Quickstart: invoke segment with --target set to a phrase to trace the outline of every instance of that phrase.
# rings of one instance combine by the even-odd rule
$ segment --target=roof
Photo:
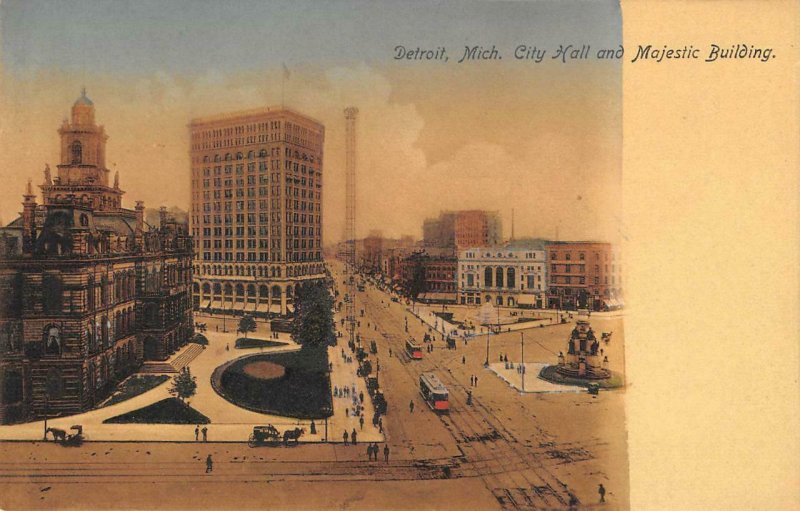
[[[103,231],[112,231],[121,236],[125,236],[132,235],[135,231],[135,225],[131,225],[131,222],[127,219],[121,216],[115,215],[111,216],[99,215],[94,215],[94,224],[97,229]]]
[[[86,96],[86,88],[82,89],[81,96],[75,101],[74,105],[82,105],[93,106],[93,102]]]

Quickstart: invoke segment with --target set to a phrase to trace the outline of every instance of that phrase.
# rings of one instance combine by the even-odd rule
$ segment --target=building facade
[[[455,223],[455,245],[458,250],[462,250],[466,248],[485,247],[496,246],[502,243],[502,230],[500,217],[498,211],[468,210],[457,212]]]
[[[55,177],[47,166],[41,188],[43,203],[38,205],[30,181],[24,194],[22,216],[4,228],[0,241],[0,424],[6,424],[58,414],[67,415],[88,410],[114,390],[117,383],[136,370],[143,360],[165,360],[194,335],[191,302],[192,247],[187,225],[173,222],[163,209],[159,228],[145,224],[143,203],[137,202],[135,210],[123,209],[118,174],[111,184],[105,162],[106,133],[94,120],[94,105],[84,93],[72,107],[71,119],[60,126],[61,160]]]
[[[471,305],[478,305],[489,302],[497,306],[547,308],[547,262],[544,242],[524,245],[514,244],[491,247],[477,247],[459,251],[458,270],[458,300],[460,304]]]
[[[600,242],[553,242],[546,246],[549,270],[548,281],[548,301],[551,308],[569,309],[586,308],[593,310],[606,310],[623,306],[622,273],[622,263],[619,254],[610,243]]]
[[[198,309],[230,313],[251,313],[259,316],[287,314],[299,285],[325,278],[322,248],[322,198],[324,126],[309,117],[285,108],[266,108],[256,110],[195,119],[190,122],[192,177],[190,223],[195,245],[194,302]]]
[[[400,282],[405,293],[412,296],[416,295],[417,300],[425,302],[437,302],[456,303],[456,277],[458,261],[455,256],[444,254],[429,253],[422,251],[413,253],[403,258],[399,264]]]

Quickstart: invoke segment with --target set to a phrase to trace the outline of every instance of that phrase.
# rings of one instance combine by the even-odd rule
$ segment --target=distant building
[[[458,268],[458,300],[460,304],[477,305],[488,302],[498,306],[547,308],[547,266],[545,246],[546,240],[532,240],[525,242],[516,241],[500,246],[470,248],[459,251]]]
[[[461,249],[469,247],[479,247],[499,245],[502,241],[502,223],[498,212],[494,211],[472,210],[464,210],[460,211],[445,211],[440,213],[439,217],[426,219],[423,224],[423,239],[425,248],[442,248]]]
[[[458,264],[457,258],[451,255],[431,254],[424,251],[411,254],[402,259],[399,264],[400,281],[404,292],[413,297],[416,293],[416,299],[423,302],[432,303],[456,303],[456,276]]]
[[[610,243],[585,241],[587,242],[552,242],[546,246],[548,263],[548,303],[551,308],[569,309],[584,308],[599,310],[618,308],[623,305],[622,270],[619,254]]]
[[[459,211],[456,216],[455,227],[455,245],[458,250],[467,248],[495,246],[502,243],[502,231],[500,215],[497,211],[470,210],[466,211]]]
[[[116,173],[111,184],[105,162],[106,135],[102,126],[95,125],[93,103],[84,93],[72,106],[71,119],[60,126],[61,160],[54,177],[46,167],[42,186],[43,205],[38,204],[30,182],[24,195],[22,216],[0,231],[0,424],[30,420],[48,415],[78,413],[90,409],[115,390],[117,383],[138,369],[143,360],[165,360],[194,335],[191,301],[192,247],[186,224],[173,221],[162,208],[158,227],[146,224],[144,203],[137,201],[135,210],[122,208],[122,192]]]
[[[200,309],[221,312],[286,315],[300,285],[325,278],[322,252],[322,198],[324,126],[307,116],[285,108],[265,108],[256,110],[195,119],[190,122],[192,187],[191,228],[196,242],[194,305]]]
[[[455,230],[456,212],[445,211],[440,213],[439,217],[425,219],[423,223],[423,244],[425,248],[455,248]]]

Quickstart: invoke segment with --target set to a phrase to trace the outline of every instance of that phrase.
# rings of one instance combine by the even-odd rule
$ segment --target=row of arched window
[[[516,283],[516,270],[512,267],[505,268],[501,267],[494,268],[490,267],[486,267],[484,270],[484,287],[488,288],[495,287],[500,288],[505,287],[510,288],[514,288]]]

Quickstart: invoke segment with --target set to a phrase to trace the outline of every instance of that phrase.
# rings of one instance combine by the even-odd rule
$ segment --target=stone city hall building
[[[288,109],[271,107],[255,110],[194,119],[189,125],[191,140],[191,226],[195,247],[194,276],[194,304],[199,310],[222,313],[249,314],[257,316],[287,315],[294,296],[301,285],[323,279],[325,271],[322,254],[322,197],[324,126],[311,118]]]
[[[95,124],[93,103],[84,92],[72,107],[71,118],[60,126],[61,156],[55,177],[46,166],[41,190],[43,203],[38,205],[30,181],[25,192],[22,215],[0,231],[0,424],[30,420],[48,415],[67,415],[89,410],[112,392],[117,383],[138,369],[144,360],[163,360],[189,340],[194,331],[190,296],[192,248],[187,226],[169,219],[162,208],[159,228],[145,224],[143,202],[137,202],[134,210],[124,208],[117,173],[111,184],[105,162],[106,135],[103,127]]]

